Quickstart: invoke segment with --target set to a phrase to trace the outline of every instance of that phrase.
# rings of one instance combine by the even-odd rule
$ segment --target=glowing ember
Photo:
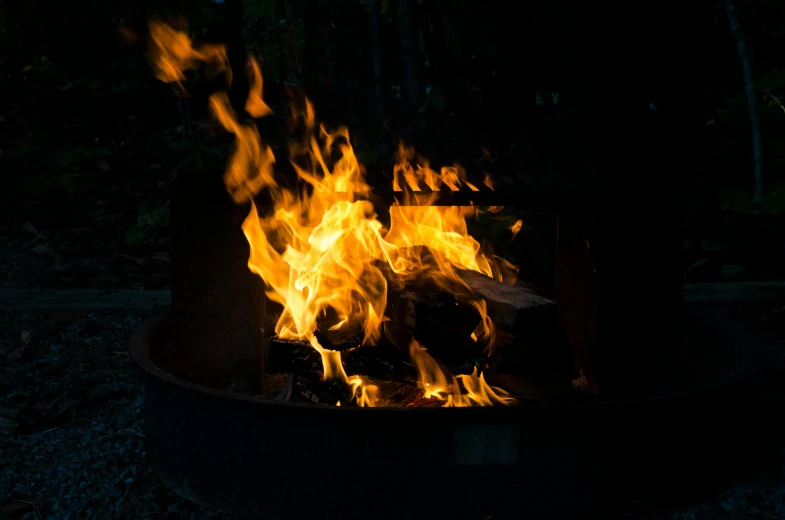
[[[273,178],[274,154],[262,141],[254,124],[239,123],[224,92],[215,93],[209,101],[213,113],[226,130],[235,135],[234,150],[224,178],[227,189],[237,203],[250,201],[252,208],[242,227],[251,249],[248,267],[265,281],[267,296],[284,307],[275,329],[280,338],[307,341],[321,356],[325,379],[338,379],[350,387],[358,406],[376,406],[380,389],[361,376],[346,376],[339,352],[327,349],[316,339],[317,322],[329,311],[339,319],[330,330],[346,330],[351,324],[362,324],[364,345],[374,345],[380,338],[387,301],[388,282],[400,286],[413,280],[427,280],[450,292],[472,294],[456,270],[471,270],[501,280],[516,268],[480,251],[480,245],[467,231],[466,218],[477,214],[477,207],[441,207],[428,204],[391,206],[389,230],[376,217],[373,204],[367,199],[372,189],[364,181],[364,169],[354,154],[346,127],[332,130],[317,124],[313,107],[306,99],[302,106],[292,105],[293,117],[304,131],[301,141],[290,146],[290,161],[307,187],[299,192],[280,187]],[[407,347],[420,376],[418,385],[426,398],[437,398],[447,406],[485,406],[515,402],[505,391],[488,386],[482,374],[449,376],[419,343],[413,342]],[[151,56],[160,80],[179,85],[185,78],[184,71],[205,64],[229,71],[223,46],[193,47],[187,35],[155,20],[150,23]],[[401,178],[412,191],[421,191],[421,182],[435,192],[446,186],[448,190],[479,189],[467,181],[461,166],[443,167],[438,173],[410,149],[400,145],[394,173],[394,190],[401,191]],[[256,60],[250,59],[251,88],[245,108],[252,116],[259,117],[273,113],[262,99],[262,76]],[[471,338],[491,349],[494,344],[495,330],[483,299],[468,299],[482,318]],[[272,199],[272,212],[259,216],[252,197],[266,188]],[[493,188],[489,176],[483,183]]]

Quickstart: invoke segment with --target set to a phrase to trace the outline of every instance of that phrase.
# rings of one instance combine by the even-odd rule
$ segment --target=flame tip
[[[468,233],[466,219],[478,211],[477,207],[433,206],[428,201],[443,189],[479,191],[459,164],[435,169],[410,146],[400,140],[393,172],[393,189],[401,192],[404,182],[411,192],[421,192],[424,184],[433,192],[419,205],[390,207],[390,226],[386,229],[375,215],[372,201],[362,199],[372,192],[364,177],[365,170],[356,157],[347,127],[329,128],[322,121],[317,124],[313,105],[307,97],[290,103],[293,121],[302,122],[302,140],[289,146],[291,163],[300,179],[313,189],[297,192],[277,185],[274,176],[275,155],[269,145],[262,140],[255,124],[240,122],[224,90],[210,95],[209,106],[215,118],[236,141],[223,178],[228,192],[236,203],[250,203],[251,208],[241,227],[251,247],[247,267],[264,281],[267,296],[284,307],[274,330],[279,338],[307,342],[321,355],[324,380],[337,379],[351,387],[353,400],[360,406],[378,406],[380,388],[365,377],[346,375],[339,351],[324,349],[315,336],[319,320],[331,308],[341,319],[328,330],[339,330],[352,323],[362,323],[364,345],[374,345],[379,339],[387,305],[388,270],[394,283],[426,276],[444,288],[463,283],[455,268],[466,269],[491,276],[500,271],[500,263],[480,251],[480,244]],[[225,45],[195,44],[186,32],[187,24],[182,18],[172,25],[153,18],[149,22],[150,57],[158,79],[176,86],[185,95],[186,71],[204,67],[212,74],[224,73],[228,85],[232,78]],[[417,368],[424,397],[444,400],[444,406],[503,405],[507,394],[486,384],[483,373],[453,376],[445,373],[424,347],[412,341],[409,355]],[[255,119],[274,113],[263,99],[263,74],[257,58],[249,53],[246,65],[250,86],[244,109]],[[494,329],[483,300],[473,304],[482,318],[471,338],[493,345]],[[252,198],[266,188],[274,202],[268,216],[259,214]],[[491,177],[487,173],[483,184],[493,189]],[[459,381],[467,392],[461,393]]]

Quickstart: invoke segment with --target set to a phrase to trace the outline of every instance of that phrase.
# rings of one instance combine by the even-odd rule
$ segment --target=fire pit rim
[[[703,327],[713,326],[720,329],[730,341],[740,347],[742,354],[742,362],[736,371],[710,383],[688,389],[617,399],[609,399],[580,403],[564,403],[523,399],[522,406],[500,407],[479,407],[439,409],[446,419],[458,415],[463,419],[474,418],[508,420],[516,416],[523,416],[538,412],[601,411],[621,410],[644,405],[654,406],[685,398],[696,398],[742,384],[760,371],[761,361],[753,338],[742,335],[741,330],[724,321],[695,311],[689,313]],[[228,390],[213,389],[176,377],[155,364],[149,355],[150,341],[153,330],[170,322],[170,312],[164,312],[148,318],[131,336],[129,350],[131,358],[144,372],[168,383],[207,396],[250,403],[267,408],[272,411],[295,410],[299,409],[319,413],[336,413],[345,414],[360,413],[367,417],[371,414],[405,413],[405,417],[415,417],[419,414],[433,414],[432,408],[411,408],[377,407],[362,409],[356,407],[324,406],[294,402],[278,402]],[[708,326],[705,321],[712,321]]]

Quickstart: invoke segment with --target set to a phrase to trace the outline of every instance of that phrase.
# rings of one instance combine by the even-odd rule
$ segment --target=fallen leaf
[[[16,417],[18,413],[14,410],[9,408],[0,408],[0,439],[10,440],[15,442],[19,442],[14,439],[14,433],[17,427]]]
[[[26,501],[21,501],[12,499],[0,505],[0,514],[4,518],[13,518],[16,516],[22,516],[22,514],[34,510],[34,506]]]
[[[746,267],[736,264],[731,264],[729,265],[723,265],[720,270],[720,276],[724,278],[731,278],[745,271]]]
[[[27,513],[34,512],[38,518],[43,518],[42,510],[45,503],[43,499],[37,498],[11,498],[0,503],[0,517],[5,519],[20,518]]]
[[[38,254],[54,256],[56,252],[50,243],[46,242],[46,243],[39,244],[31,248],[31,251]]]
[[[50,319],[58,323],[68,323],[72,322],[75,318],[73,314],[54,312],[49,315],[49,319]]]
[[[145,265],[145,259],[143,258],[133,256],[119,253],[117,253],[116,256],[130,261],[137,265],[137,266],[142,267]]]
[[[24,357],[26,346],[22,346],[17,348],[8,353],[5,359],[8,363],[12,363],[20,361]]]
[[[707,240],[702,242],[700,247],[701,251],[706,252],[716,252],[726,250],[727,246],[711,240]]]
[[[36,228],[29,222],[25,222],[25,223],[22,229],[23,231],[34,234],[34,235],[38,235],[38,232]]]
[[[155,252],[150,255],[151,259],[159,261],[166,264],[170,264],[171,263],[171,259],[169,253],[163,252]]]
[[[33,339],[33,337],[30,331],[23,331],[20,335],[20,341],[21,345],[7,354],[5,358],[6,362],[11,363],[28,360],[32,358],[34,349],[31,346]]]
[[[81,399],[65,396],[59,396],[52,399],[36,402],[35,404],[26,406],[19,411],[17,417],[20,431],[30,431],[37,427],[57,424],[66,420],[75,406],[81,402]]]
[[[687,274],[701,267],[707,263],[708,259],[707,258],[703,258],[698,260],[689,266],[686,270]]]

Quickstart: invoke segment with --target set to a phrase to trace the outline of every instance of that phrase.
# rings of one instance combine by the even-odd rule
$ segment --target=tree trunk
[[[753,201],[759,202],[762,197],[763,187],[761,173],[763,162],[763,157],[760,126],[755,86],[753,82],[750,59],[742,29],[736,17],[734,5],[732,0],[725,0],[725,8],[732,35],[736,44],[741,64],[748,104],[753,142],[753,147],[755,182],[755,188]]]
[[[448,44],[445,29],[445,7],[440,0],[434,0],[423,5],[428,9],[427,16],[430,27],[425,32],[425,48],[430,64],[428,78],[432,88],[438,87],[444,95],[446,111],[450,109],[455,100],[455,82],[450,80],[447,73],[449,64],[446,50]]]
[[[421,107],[423,95],[419,70],[419,66],[413,19],[413,12],[411,0],[397,0],[399,32],[403,66],[403,92],[408,102],[415,108]]]
[[[286,0],[276,0],[275,17],[272,24],[275,28],[274,33],[276,36],[276,43],[278,50],[279,59],[278,76],[278,85],[283,86],[287,79],[288,72],[287,53],[285,49],[287,40],[288,32],[291,22],[287,17]],[[281,22],[285,19],[285,23],[282,27]]]
[[[328,94],[331,78],[331,73],[329,59],[328,39],[323,26],[326,17],[325,13],[326,9],[321,0],[298,0],[304,27],[304,50],[302,58],[303,72],[303,89],[314,104],[318,112],[324,117],[328,117],[326,106],[330,99]]]
[[[232,84],[229,90],[229,97],[236,114],[242,118],[247,116],[244,109],[249,87],[246,66],[248,57],[242,34],[245,25],[243,0],[225,0],[224,20],[225,40],[227,46],[229,64],[232,70]]]
[[[381,44],[380,21],[380,0],[369,0],[370,8],[370,14],[372,41],[372,59],[374,78],[374,95],[376,103],[381,106],[382,96],[382,55]]]

